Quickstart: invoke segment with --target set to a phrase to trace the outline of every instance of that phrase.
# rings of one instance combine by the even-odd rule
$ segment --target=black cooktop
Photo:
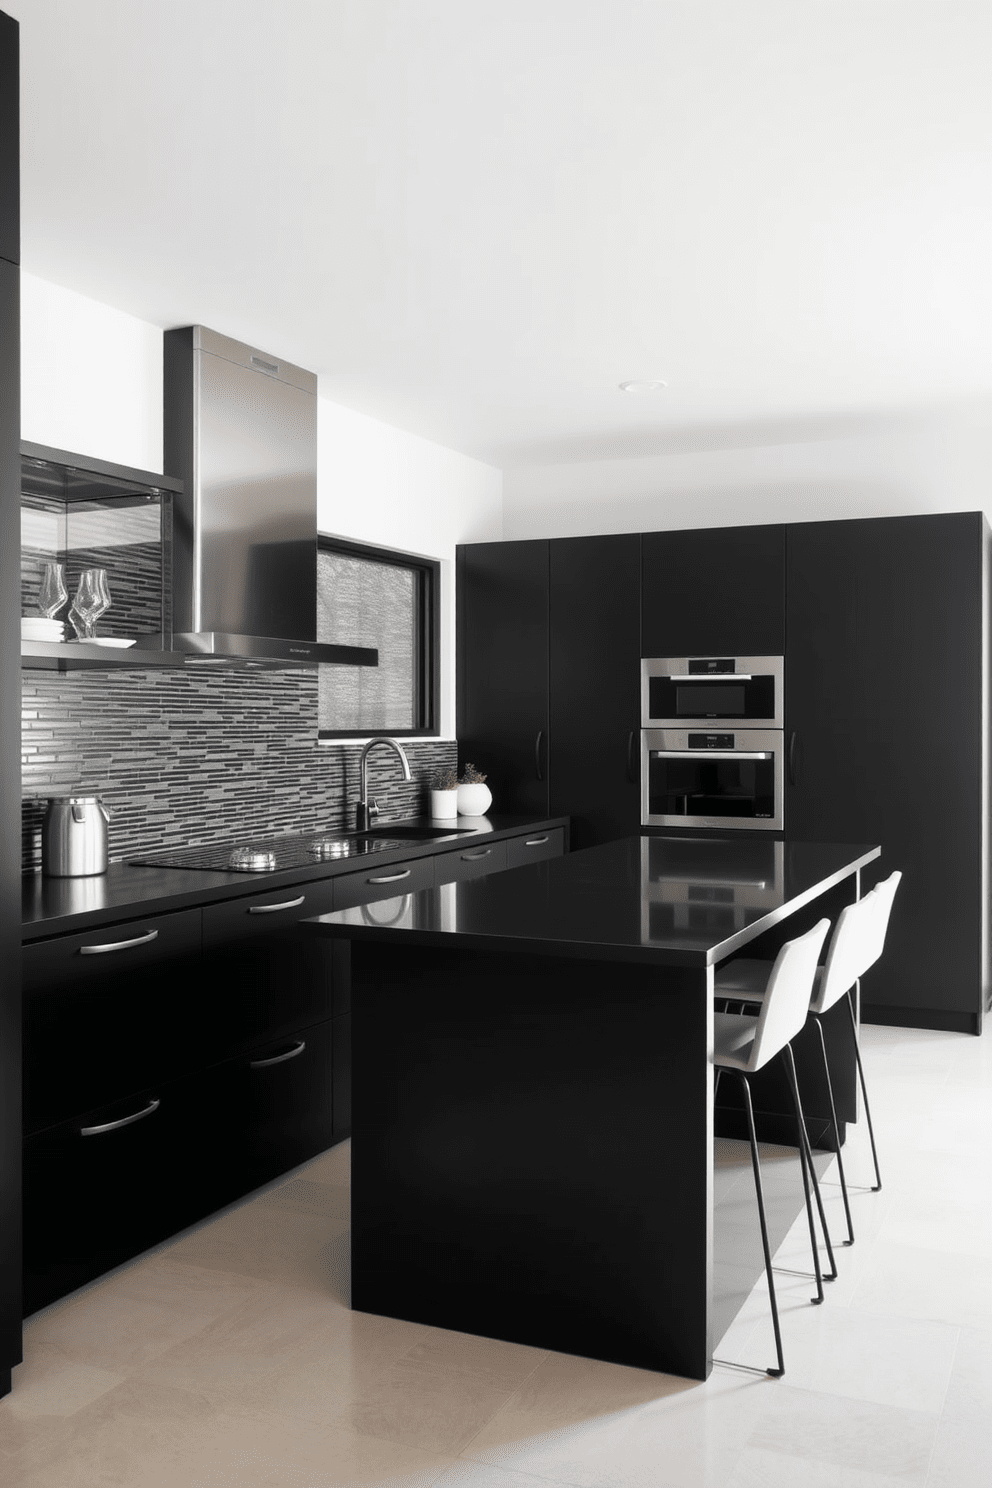
[[[132,865],[224,872],[266,873],[302,867],[409,846],[401,841],[387,838],[361,838],[330,831],[305,834],[289,834],[272,838],[261,838],[177,849],[166,852],[144,854],[126,860]]]

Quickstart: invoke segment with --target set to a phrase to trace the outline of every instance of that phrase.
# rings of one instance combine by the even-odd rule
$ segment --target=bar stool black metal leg
[[[817,1296],[811,1300],[815,1305],[824,1301],[823,1283],[814,1223],[809,1170],[807,1163],[806,1149],[803,1138],[803,1125],[798,1104],[798,1088],[795,1082],[794,1063],[790,1069],[790,1062],[787,1056],[791,1054],[790,1046],[786,1045],[781,1052],[788,1074],[797,1116],[799,1156],[815,1275],[817,1287]]]
[[[793,1103],[796,1108],[796,1124],[799,1128],[799,1148],[807,1167],[817,1203],[819,1223],[830,1263],[830,1269],[822,1280],[837,1281],[837,1263],[834,1257],[821,1194],[814,1161],[814,1153],[809,1145],[809,1133],[806,1129],[806,1118],[803,1114],[803,1104],[799,1094],[799,1077],[796,1073],[796,1060],[793,1055],[793,1046],[787,1044],[782,1051],[788,1073],[788,1080],[793,1090]],[[814,1255],[817,1260],[817,1277],[819,1282],[819,1255],[814,1237]],[[809,1228],[814,1235],[814,1217],[809,1215]]]
[[[831,1119],[835,1141],[839,1175],[848,1232],[848,1239],[842,1243],[849,1246],[854,1244],[854,1234],[843,1162],[842,1150],[825,1040],[821,1022],[818,1014],[812,1014],[812,1020],[817,1028],[823,1059],[823,1064],[829,1100]]]
[[[857,1026],[851,989],[846,998],[848,1007],[853,1043],[867,1122],[876,1181],[872,1188],[873,1193],[880,1191],[882,1185],[868,1097],[860,1053]]]
[[[738,1072],[744,1090],[744,1102],[748,1120],[752,1165],[758,1208],[762,1243],[777,1355],[778,1368],[767,1368],[766,1373],[773,1377],[781,1377],[784,1373],[784,1360],[766,1219],[760,1164],[749,1083],[745,1075]]]

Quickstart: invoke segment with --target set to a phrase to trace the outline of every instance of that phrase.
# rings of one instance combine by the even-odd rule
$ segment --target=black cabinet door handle
[[[251,915],[274,913],[283,911],[301,906],[305,901],[305,895],[301,895],[291,900],[278,903],[248,906],[247,913]]]
[[[627,776],[629,783],[637,784],[637,779],[634,760],[636,731],[631,730],[629,734],[627,753]]]
[[[492,850],[491,847],[461,854],[462,861],[472,861],[481,859],[491,854]]]
[[[79,947],[79,955],[88,956],[112,953],[152,942],[158,937],[158,930],[153,929],[135,937],[118,942],[86,945]]]
[[[788,751],[788,772],[790,785],[794,787],[798,785],[802,759],[802,752],[798,734],[793,731],[790,735]]]
[[[535,769],[537,781],[543,782],[544,778],[544,774],[542,766],[542,747],[544,736],[544,730],[539,730],[536,737],[535,744]]]

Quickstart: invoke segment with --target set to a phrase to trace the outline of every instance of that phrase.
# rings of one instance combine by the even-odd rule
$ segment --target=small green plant
[[[432,780],[432,788],[438,790],[451,790],[456,788],[459,782],[456,769],[448,767],[435,774]]]
[[[460,783],[467,784],[480,784],[484,783],[486,779],[486,775],[480,772],[474,764],[467,762],[464,768],[464,772]]]

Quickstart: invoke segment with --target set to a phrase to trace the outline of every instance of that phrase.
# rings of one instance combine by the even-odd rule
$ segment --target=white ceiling
[[[162,326],[200,322],[316,371],[326,397],[498,465],[645,452],[699,428],[754,421],[829,420],[869,411],[992,397],[992,4],[932,0],[278,0],[0,0],[21,23],[23,262],[25,269]],[[631,397],[616,388],[623,378],[666,378],[666,392]]]

